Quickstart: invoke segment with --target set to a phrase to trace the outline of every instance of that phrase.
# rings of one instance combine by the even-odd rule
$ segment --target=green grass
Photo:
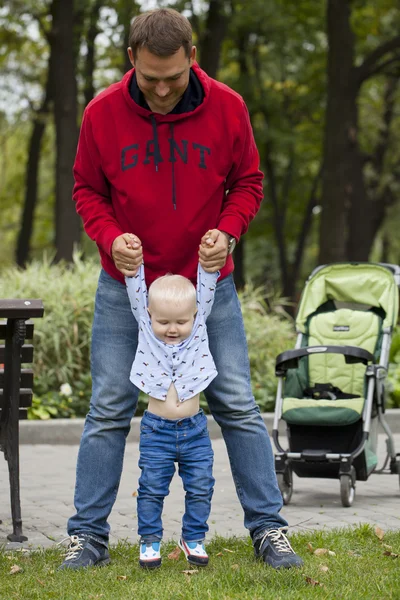
[[[400,532],[387,532],[381,542],[370,525],[363,525],[352,529],[295,534],[291,538],[292,545],[305,561],[303,569],[276,571],[254,560],[250,540],[216,538],[207,545],[210,561],[209,567],[192,574],[184,574],[185,570],[191,569],[182,556],[177,560],[169,560],[166,555],[175,548],[173,543],[163,546],[163,566],[154,572],[143,571],[138,565],[138,546],[121,543],[111,548],[112,564],[108,567],[76,572],[58,572],[57,568],[63,558],[61,549],[28,552],[0,552],[0,600],[95,600],[180,600],[205,600],[330,599],[400,599],[400,559],[395,556],[400,553]],[[315,555],[312,551],[318,548],[329,550],[335,554]],[[18,565],[22,570],[15,574],[9,574],[12,565]]]

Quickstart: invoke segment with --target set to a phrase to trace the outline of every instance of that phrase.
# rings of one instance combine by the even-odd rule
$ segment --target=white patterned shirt
[[[149,314],[147,310],[148,302],[148,296],[144,273],[144,267],[143,262],[135,277],[125,277],[126,286],[133,314],[138,322],[139,326],[138,346],[135,358],[131,369],[130,381],[148,395],[154,398],[165,401],[171,384],[174,383],[180,403],[190,399],[206,388],[217,375],[216,367],[208,346],[208,338],[206,326],[206,320],[210,313],[214,299],[216,284],[219,273],[208,273],[198,264],[196,295],[198,308],[190,337],[177,344],[168,344],[160,340],[154,335]]]

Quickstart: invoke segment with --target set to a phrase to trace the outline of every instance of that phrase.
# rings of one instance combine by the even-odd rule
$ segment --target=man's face
[[[137,53],[136,58],[133,58],[131,47],[127,49],[131,63],[135,68],[138,87],[142,91],[149,106],[152,111],[157,113],[166,114],[173,110],[183,95],[188,85],[190,73],[190,69],[196,56],[196,49],[193,45],[189,59],[186,55],[182,46],[174,55],[166,57],[160,57],[151,53],[145,48],[140,49]]]

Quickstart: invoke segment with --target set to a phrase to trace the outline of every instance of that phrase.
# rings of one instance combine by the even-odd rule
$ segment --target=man
[[[131,313],[123,276],[134,276],[144,256],[147,285],[166,272],[181,274],[195,282],[198,260],[208,272],[221,272],[211,313],[207,321],[210,349],[219,373],[205,392],[213,416],[221,427],[228,451],[234,480],[257,557],[276,568],[299,566],[303,563],[292,549],[283,531],[287,524],[279,513],[283,502],[276,480],[270,440],[251,391],[247,346],[240,308],[232,277],[233,263],[231,254],[235,244],[246,231],[262,200],[262,173],[247,110],[242,98],[228,87],[209,78],[196,62],[196,49],[192,44],[192,31],[187,19],[172,9],[158,9],[138,16],[131,27],[129,57],[133,67],[119,83],[112,85],[93,100],[85,110],[74,169],[75,180],[74,199],[87,233],[98,245],[102,266],[96,298],[92,340],[92,368],[93,392],[79,451],[75,497],[76,514],[67,523],[71,540],[69,551],[61,569],[108,564],[108,518],[115,500],[122,470],[125,442],[137,403],[138,391],[128,379],[137,344],[137,325]]]

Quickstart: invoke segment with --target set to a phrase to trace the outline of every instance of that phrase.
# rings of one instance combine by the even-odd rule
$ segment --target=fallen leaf
[[[314,550],[314,555],[318,556],[322,556],[328,554],[328,549],[322,548],[316,548],[318,549]]]
[[[336,556],[336,553],[334,551],[328,550],[328,554],[331,556]]]
[[[398,558],[400,555],[389,551],[386,551],[382,554],[385,556],[389,556],[393,558]]]
[[[168,554],[168,559],[173,560],[178,560],[181,553],[181,550],[179,546],[176,546],[176,547],[172,552]]]
[[[235,570],[239,569],[239,564],[233,564],[232,566],[231,564],[231,569]]]
[[[223,550],[229,553],[234,553],[234,551],[226,548],[223,548]]]
[[[215,555],[217,556],[223,556],[223,552],[220,552]]]
[[[321,566],[319,567],[320,571],[324,572],[328,572],[329,570],[328,566],[323,565],[319,565]]]
[[[382,544],[382,547],[386,549],[387,550],[391,551],[392,550],[392,546],[386,544]]]
[[[375,533],[379,540],[382,540],[385,534],[383,530],[377,526],[375,528]]]
[[[138,493],[136,489],[132,494],[132,497],[137,497],[138,495]]]
[[[313,551],[313,547],[310,541],[309,543],[308,541],[307,546],[308,552],[309,550],[312,554],[314,550]]]
[[[183,574],[188,575],[192,575],[198,573],[199,571],[195,569],[191,570],[186,570],[182,571]]]
[[[39,579],[37,577],[36,579],[40,585],[41,584],[43,586],[45,586],[45,583]]]
[[[323,584],[316,580],[315,580],[308,576],[304,576],[307,583],[308,583],[313,586],[322,586],[323,588]]]
[[[125,575],[120,575],[116,577],[118,578],[116,579],[121,580],[127,580],[127,576]]]
[[[10,569],[10,573],[8,574],[15,574],[21,572],[22,572],[22,568],[15,564]]]

